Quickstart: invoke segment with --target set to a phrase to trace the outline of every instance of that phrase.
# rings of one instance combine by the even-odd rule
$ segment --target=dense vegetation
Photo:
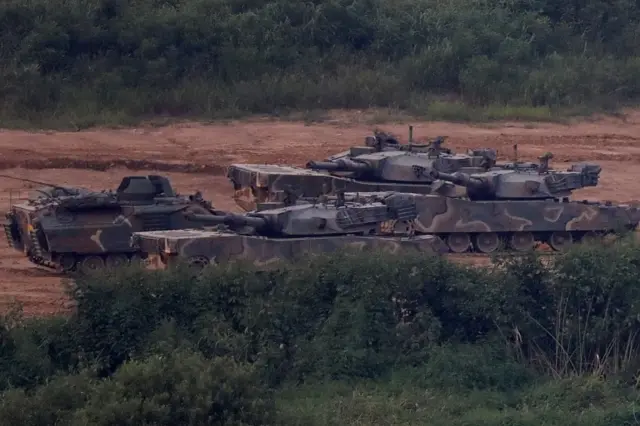
[[[582,247],[548,264],[533,255],[522,259],[499,260],[495,269],[466,268],[439,258],[413,256],[382,259],[379,254],[341,253],[261,273],[246,265],[211,268],[198,277],[186,269],[167,272],[134,269],[115,271],[105,277],[86,277],[70,288],[78,308],[70,317],[25,320],[16,312],[4,318],[0,336],[0,425],[268,425],[382,424],[401,425],[636,425],[637,374],[640,363],[638,334],[640,318],[640,246],[628,241],[607,248]]]
[[[552,108],[608,106],[637,100],[640,89],[640,5],[630,0],[585,1],[533,0],[482,1],[478,0],[306,0],[5,0],[0,3],[0,118],[43,124],[59,122],[79,126],[156,114],[218,116],[252,113],[283,113],[290,109],[306,110],[378,106],[407,109],[422,114],[455,118],[464,111],[435,101],[452,98],[474,106],[494,105],[488,114],[552,114]]]

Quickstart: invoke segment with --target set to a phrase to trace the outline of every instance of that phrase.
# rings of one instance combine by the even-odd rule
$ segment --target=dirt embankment
[[[311,159],[320,159],[358,143],[377,126],[363,123],[359,113],[341,114],[323,123],[307,125],[301,123],[258,120],[220,124],[182,124],[160,127],[72,132],[46,132],[0,131],[0,167],[2,174],[64,184],[81,185],[96,189],[115,188],[124,174],[167,174],[181,194],[199,190],[219,208],[238,211],[231,198],[231,188],[224,175],[228,165],[235,162],[302,165]],[[640,175],[640,112],[630,112],[625,120],[610,118],[570,125],[527,123],[507,123],[478,126],[462,124],[424,122],[412,123],[418,139],[448,136],[446,145],[458,151],[476,147],[492,147],[498,150],[500,159],[512,159],[513,145],[517,143],[520,159],[533,160],[549,150],[554,154],[553,165],[563,167],[562,163],[578,161],[597,161],[603,166],[599,187],[582,190],[579,194],[586,199],[601,199],[621,202],[640,199],[640,187],[637,180]],[[66,304],[58,276],[35,268],[23,259],[21,255],[4,246],[0,250],[0,306],[8,306],[14,298],[25,304],[25,311],[30,314],[52,313],[64,308]],[[0,179],[0,207],[5,210],[11,201],[22,197],[32,185],[10,179]],[[406,140],[407,124],[378,125]]]

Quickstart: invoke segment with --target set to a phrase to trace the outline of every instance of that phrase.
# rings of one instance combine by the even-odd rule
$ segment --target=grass
[[[578,426],[637,425],[639,348],[637,342],[640,263],[640,245],[632,238],[623,238],[605,247],[597,245],[578,246],[546,263],[535,254],[496,260],[498,268],[482,269],[456,264],[439,257],[348,252],[316,257],[265,272],[248,264],[214,266],[197,275],[189,269],[150,272],[132,267],[80,278],[69,290],[76,306],[72,315],[49,318],[22,318],[18,309],[0,322],[0,424],[85,426],[90,425],[215,425],[230,424],[305,425]]]
[[[308,125],[326,120],[324,111],[389,109],[388,119],[382,113],[373,119],[381,123],[402,113],[413,119],[477,122],[501,120],[556,121],[637,104],[640,97],[640,50],[636,39],[640,23],[638,6],[625,0],[614,0],[601,7],[541,0],[534,5],[514,0],[499,2],[416,0],[320,0],[315,2],[226,0],[133,0],[129,2],[73,0],[8,0],[0,4],[0,128],[60,128],[78,130],[96,126],[134,125],[146,120],[221,120],[259,115],[275,118],[300,115]],[[606,17],[599,11],[607,7]]]
[[[11,117],[0,119],[0,128],[19,130],[41,129],[63,131],[81,131],[97,127],[104,128],[122,128],[134,126],[147,126],[158,127],[187,122],[216,123],[227,123],[233,120],[259,120],[301,122],[307,125],[330,123],[352,124],[361,123],[369,125],[382,124],[407,123],[413,121],[442,121],[459,123],[498,124],[505,121],[531,123],[568,123],[573,119],[587,119],[594,114],[604,114],[619,118],[624,118],[624,114],[618,110],[604,110],[581,108],[568,108],[557,110],[545,106],[537,107],[491,105],[483,107],[472,107],[461,102],[449,101],[434,101],[426,106],[424,110],[404,110],[396,108],[375,108],[352,110],[318,109],[282,112],[276,115],[253,114],[230,111],[219,111],[214,116],[206,115],[197,115],[182,117],[162,116],[129,116],[124,113],[103,112],[98,116],[91,115],[83,116],[79,115],[51,117],[40,120],[33,120]]]
[[[402,426],[417,425],[446,426],[616,426],[640,424],[640,403],[636,396],[616,388],[598,378],[583,377],[536,384],[515,392],[445,390],[440,388],[416,386],[404,378],[372,381],[316,383],[287,389],[277,396],[276,402],[283,424],[295,426],[311,425],[345,425],[354,426],[377,425]]]

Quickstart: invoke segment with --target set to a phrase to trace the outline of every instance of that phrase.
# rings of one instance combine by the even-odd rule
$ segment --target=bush
[[[604,406],[606,401],[624,396],[630,405],[636,393],[639,352],[636,338],[640,297],[636,285],[640,270],[640,246],[629,238],[606,247],[583,246],[546,263],[535,255],[496,260],[496,268],[482,269],[462,266],[431,256],[344,252],[331,256],[315,256],[294,265],[282,263],[266,273],[246,264],[210,267],[199,275],[183,268],[164,272],[127,268],[101,276],[79,278],[73,291],[77,308],[72,317],[28,320],[15,316],[5,318],[1,332],[0,375],[5,392],[0,417],[10,424],[180,424],[277,423],[276,415],[294,415],[280,407],[274,415],[270,391],[280,391],[278,398],[296,398],[295,390],[338,381],[412,387],[457,395],[495,395],[513,411],[501,414],[482,412],[483,404],[465,400],[472,409],[457,425],[498,421],[531,424],[523,404],[540,405],[547,396],[559,404],[550,415],[550,424],[580,409],[577,405],[591,394]],[[571,395],[561,397],[550,378],[570,380]],[[613,418],[610,410],[591,414],[598,425]],[[595,391],[588,391],[574,377],[592,378]],[[626,407],[616,419],[630,418]],[[345,417],[357,419],[357,408]],[[332,418],[336,412],[315,414]],[[386,422],[386,414],[374,421]],[[519,395],[515,404],[509,395]]]
[[[272,403],[268,394],[258,382],[250,366],[242,365],[226,358],[206,360],[200,355],[187,352],[179,352],[169,355],[156,355],[144,360],[127,362],[109,379],[100,382],[87,375],[59,377],[40,387],[32,395],[20,390],[6,392],[0,407],[0,421],[4,424],[18,424],[28,426],[60,424],[80,425],[223,425],[267,424],[273,421]]]
[[[250,113],[270,113],[292,109],[390,107],[407,108],[424,113],[434,96],[453,94],[467,103],[558,107],[588,103],[634,101],[640,92],[638,36],[640,9],[634,2],[618,1],[562,4],[552,0],[495,2],[415,0],[327,0],[307,2],[284,0],[265,2],[238,0],[33,0],[6,0],[0,6],[0,95],[2,116],[9,119],[45,124],[60,122],[77,126],[103,122],[116,122],[152,114],[217,116]]]

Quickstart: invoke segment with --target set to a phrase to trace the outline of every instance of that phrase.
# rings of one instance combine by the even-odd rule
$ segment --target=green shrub
[[[118,369],[112,378],[100,384],[85,407],[74,413],[73,424],[82,425],[224,425],[269,424],[273,418],[271,398],[258,381],[250,366],[238,364],[226,358],[216,358],[210,361],[197,354],[177,352],[169,356],[154,356],[141,362],[128,362]]]
[[[79,127],[102,122],[119,122],[154,114],[220,116],[250,113],[277,113],[290,109],[394,107],[423,112],[436,96],[453,94],[466,103],[510,106],[553,106],[611,103],[637,100],[640,50],[636,38],[640,20],[640,8],[633,2],[618,0],[602,3],[572,3],[566,6],[550,0],[496,2],[415,0],[384,1],[380,0],[327,0],[308,2],[285,0],[262,2],[235,0],[42,0],[8,0],[0,3],[0,117],[49,126],[58,123]]]
[[[72,371],[78,366],[82,356],[79,352],[72,325],[68,319],[60,317],[53,318],[37,319],[9,318],[0,319],[0,389],[19,387],[29,388],[39,383],[60,371]]]
[[[73,291],[77,310],[68,318],[27,320],[15,315],[4,317],[0,331],[0,379],[4,392],[0,410],[0,424],[256,424],[266,424],[288,419],[294,424],[336,421],[340,412],[349,425],[364,421],[409,425],[413,421],[437,424],[531,424],[536,419],[553,425],[586,409],[593,425],[628,421],[633,415],[640,362],[637,339],[640,299],[636,281],[640,273],[640,246],[629,238],[604,246],[580,246],[548,262],[535,255],[497,259],[494,268],[482,269],[462,266],[438,257],[344,251],[331,256],[314,256],[293,265],[283,262],[266,273],[249,264],[214,266],[197,275],[186,269],[156,271],[128,268],[78,280]],[[385,387],[385,391],[360,390],[350,396],[347,390],[353,382]],[[390,392],[404,404],[391,411],[384,396]],[[331,395],[325,383],[338,383],[341,394]],[[304,404],[319,398],[324,406],[315,411]],[[294,400],[292,409],[281,408],[282,398]],[[278,392],[278,415],[272,408],[274,390]],[[322,394],[299,398],[315,386]],[[447,412],[443,420],[426,412]],[[617,412],[605,405],[617,399]],[[343,404],[331,411],[332,404]]]
[[[67,425],[72,424],[72,419],[75,411],[81,409],[93,396],[97,384],[94,378],[87,374],[74,375],[53,377],[44,384],[31,391],[26,392],[22,389],[14,389],[4,392],[0,406],[0,424],[9,425],[40,426],[59,425]]]
[[[54,379],[28,394],[21,390],[13,390],[6,392],[0,405],[0,423],[33,426],[59,424],[72,425],[223,425],[267,424],[273,421],[273,408],[270,396],[257,380],[252,368],[235,362],[227,358],[208,360],[197,354],[181,351],[168,355],[158,355],[139,361],[127,362],[117,370],[111,378],[100,382],[86,374],[75,376],[65,376]]]

